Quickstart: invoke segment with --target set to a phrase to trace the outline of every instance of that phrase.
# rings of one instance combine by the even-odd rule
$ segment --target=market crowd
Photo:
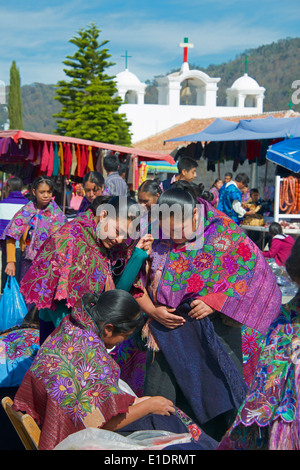
[[[244,220],[263,214],[273,215],[272,201],[263,199],[256,188],[249,188],[249,177],[246,173],[226,174],[209,188],[195,183],[198,163],[191,157],[181,156],[178,162],[178,173],[165,180],[145,179],[135,194],[127,184],[125,173],[116,155],[107,155],[104,160],[105,177],[97,171],[90,171],[78,182],[68,182],[65,204],[53,178],[40,175],[25,190],[20,177],[10,176],[6,182],[0,207],[0,233],[2,257],[2,299],[7,294],[12,277],[17,280],[27,313],[22,320],[0,332],[0,396],[12,396],[14,409],[30,414],[41,428],[39,450],[51,450],[70,435],[91,427],[112,431],[125,437],[138,430],[168,431],[177,434],[188,433],[189,438],[182,442],[169,442],[166,450],[300,449],[299,422],[299,363],[298,359],[300,306],[298,293],[285,305],[272,263],[284,270],[296,286],[300,281],[300,241],[284,233],[280,223],[270,223],[266,244],[262,245],[255,235],[244,229]]]

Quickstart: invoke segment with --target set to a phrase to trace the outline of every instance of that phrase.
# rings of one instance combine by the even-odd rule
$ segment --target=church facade
[[[148,104],[144,103],[146,84],[139,80],[137,76],[130,72],[128,68],[116,75],[116,83],[119,95],[124,102],[119,109],[119,113],[124,113],[131,124],[132,142],[135,143],[191,119],[212,118],[210,117],[221,118],[236,116],[248,116],[262,113],[265,88],[259,86],[258,82],[246,73],[235,81],[230,88],[226,89],[227,101],[226,106],[217,106],[217,94],[220,78],[214,78],[199,70],[190,70],[187,58],[187,48],[194,46],[189,44],[186,37],[184,42],[179,45],[184,48],[184,57],[180,71],[157,79],[157,104]]]

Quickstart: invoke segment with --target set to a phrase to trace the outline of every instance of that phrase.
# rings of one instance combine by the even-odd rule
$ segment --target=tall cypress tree
[[[62,104],[61,112],[53,116],[57,119],[57,128],[56,133],[64,135],[97,141],[122,145],[130,145],[131,139],[129,128],[130,124],[126,120],[126,116],[117,112],[122,102],[121,98],[117,96],[117,88],[112,76],[107,75],[105,70],[114,64],[108,60],[111,56],[106,48],[107,40],[99,42],[99,36],[100,30],[93,24],[85,30],[81,29],[76,36],[69,41],[78,48],[73,56],[68,56],[63,63],[68,67],[63,70],[70,80],[62,80],[58,82],[55,98]]]
[[[8,98],[8,111],[9,125],[10,129],[16,129],[23,130],[23,121],[22,114],[23,110],[22,103],[21,90],[19,69],[18,71],[15,61],[13,61],[10,70],[10,82]]]

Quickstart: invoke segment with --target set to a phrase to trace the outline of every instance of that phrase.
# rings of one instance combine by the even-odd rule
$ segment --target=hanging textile
[[[92,151],[92,147],[90,145],[88,148],[88,171],[94,171],[94,164]]]
[[[146,163],[145,162],[141,162],[139,165],[138,170],[139,168],[139,177],[138,186],[140,186],[147,178],[148,167]]]
[[[49,153],[48,146],[47,142],[44,142],[42,153],[41,164],[40,172],[45,172],[47,169],[49,161]]]
[[[48,177],[50,177],[52,176],[54,161],[54,153],[53,144],[51,141],[49,151],[49,159],[47,169],[47,173],[46,173]]]
[[[76,153],[75,146],[76,145],[72,144],[72,161],[71,168],[70,172],[71,176],[75,176],[77,168],[77,158]]]
[[[64,175],[64,148],[62,143],[60,141],[59,144],[58,152],[59,162],[59,173],[62,175]]]
[[[54,153],[54,157],[53,170],[52,174],[53,176],[57,176],[59,173],[59,163],[58,148],[57,143],[54,143],[53,145]]]

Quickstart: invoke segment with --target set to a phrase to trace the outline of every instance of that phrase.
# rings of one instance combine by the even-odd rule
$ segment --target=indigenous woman
[[[156,204],[159,197],[162,193],[162,191],[160,185],[154,180],[146,180],[139,186],[138,193],[138,202],[147,209],[148,213],[149,212],[153,204]]]
[[[48,237],[65,224],[67,220],[63,212],[52,198],[54,185],[53,181],[49,178],[41,176],[34,180],[32,187],[32,192],[35,200],[29,202],[17,212],[4,231],[1,238],[6,240],[7,254],[7,263],[5,273],[9,276],[15,276],[16,270],[16,252],[15,243],[19,241],[22,254],[21,256],[20,279],[22,279],[34,260],[39,249]]]
[[[91,171],[85,175],[82,182],[83,189],[85,194],[83,198],[79,207],[78,212],[79,213],[85,212],[90,206],[96,197],[103,195],[105,195],[104,190],[105,182],[104,178],[102,174],[96,171]]]
[[[220,445],[220,450],[300,450],[300,439],[299,428],[300,418],[299,414],[300,404],[300,363],[299,359],[300,331],[300,299],[299,291],[290,302],[282,306],[278,318],[273,322],[265,336],[260,356],[255,374],[246,398],[238,411],[235,421],[224,437]],[[300,285],[300,241],[298,237],[286,265],[286,269],[293,281]]]
[[[168,213],[159,213],[162,239],[154,241],[148,264],[145,295],[137,299],[143,311],[150,317],[143,333],[148,341],[149,355],[147,362],[144,394],[149,395],[161,395],[168,398],[191,416],[215,438],[219,440],[233,421],[236,411],[244,399],[247,388],[243,378],[242,362],[241,323],[265,334],[273,319],[277,317],[281,302],[281,293],[274,276],[259,250],[231,219],[215,209],[203,199],[196,199],[191,192],[171,188],[163,193],[158,200],[159,207],[172,208]],[[174,212],[177,206],[180,213]]]
[[[123,243],[128,236],[128,229],[131,221],[136,218],[136,202],[128,198],[122,201],[118,198],[100,197],[94,200],[92,207],[80,216],[67,223],[47,240],[39,252],[31,268],[21,282],[21,290],[27,302],[34,303],[39,311],[41,343],[60,322],[64,315],[68,314],[84,293],[98,293],[115,287],[112,270],[112,266],[109,256],[109,250],[119,244]],[[134,271],[131,266],[129,283],[127,286],[129,290],[141,265]],[[135,293],[141,292],[138,282],[133,287]],[[124,284],[119,285],[124,289]],[[140,247],[143,248],[143,240]],[[126,257],[127,252],[123,251]]]
[[[29,413],[38,423],[41,428],[41,435],[39,445],[39,450],[50,450],[69,435],[89,427],[96,427],[116,432],[132,432],[137,429],[152,429],[163,430],[179,433],[190,433],[194,441],[186,445],[196,449],[213,449],[217,444],[202,432],[200,428],[187,416],[179,410],[165,397],[136,397],[128,385],[121,380],[119,368],[107,351],[127,338],[140,323],[142,318],[138,304],[131,294],[121,290],[112,290],[104,293],[98,298],[89,294],[85,296],[69,316],[64,317],[58,328],[49,336],[40,349],[31,367],[27,372],[14,400],[14,408]]]
[[[220,180],[219,178],[215,180],[212,186],[209,191],[211,192],[214,197],[211,203],[215,208],[217,207],[219,200],[219,192],[222,186],[223,186],[223,182],[221,178]]]

